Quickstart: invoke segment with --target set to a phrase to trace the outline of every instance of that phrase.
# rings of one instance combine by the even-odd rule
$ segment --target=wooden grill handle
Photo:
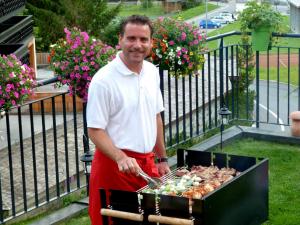
[[[101,215],[106,216],[114,217],[122,219],[126,219],[129,220],[142,222],[143,220],[143,215],[135,213],[126,212],[117,210],[107,209],[103,208],[105,209],[101,209]]]
[[[194,221],[193,220],[177,218],[164,216],[150,215],[148,217],[149,222],[160,223],[164,224],[177,225],[194,225]]]

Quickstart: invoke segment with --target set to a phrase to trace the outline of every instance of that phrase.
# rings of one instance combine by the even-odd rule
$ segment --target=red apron
[[[147,184],[142,178],[137,176],[133,174],[127,174],[120,172],[116,163],[112,160],[103,154],[100,150],[96,149],[92,165],[90,178],[89,197],[89,213],[92,225],[102,225],[102,217],[100,214],[100,199],[99,188],[100,188],[129,191],[135,191],[141,188]],[[155,177],[159,176],[158,170],[155,164],[154,159],[154,153],[143,154],[125,150],[122,150],[130,157],[135,158],[141,169],[151,176]]]

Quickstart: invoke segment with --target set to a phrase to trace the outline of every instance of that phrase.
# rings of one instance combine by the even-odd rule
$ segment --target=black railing
[[[240,35],[238,31],[210,38],[206,41],[220,40],[220,46],[205,53],[206,62],[198,75],[192,74],[176,79],[172,77],[165,71],[160,71],[161,77],[161,90],[163,94],[165,109],[162,116],[165,127],[165,138],[168,148],[174,146],[205,133],[220,126],[218,111],[224,105],[232,111],[231,121],[246,122],[250,125],[263,126],[264,124],[289,125],[289,113],[296,110],[300,110],[300,93],[299,88],[300,78],[300,48],[293,47],[273,47],[274,55],[268,51],[263,54],[259,52],[255,53],[254,62],[245,57],[246,76],[241,80],[238,62],[241,53],[239,44],[225,46],[226,38],[235,35]],[[63,90],[26,103],[20,107],[11,109],[0,122],[0,135],[5,138],[0,143],[0,223],[4,222],[86,186],[86,181],[80,157],[89,146],[93,149],[92,143],[84,142],[82,136],[87,134],[85,119],[85,105],[78,101],[74,96],[70,98],[65,90]],[[252,62],[256,63],[254,70],[257,78],[264,76],[264,80],[256,79],[254,83],[250,84],[251,78],[248,70]],[[39,83],[40,86],[50,85],[56,82],[58,78],[53,78]],[[274,36],[300,38],[300,35],[274,34]],[[250,46],[244,46],[245,53],[250,52]],[[284,50],[286,52],[285,57],[280,53]],[[242,81],[245,88],[240,88]],[[283,66],[286,74],[281,72]],[[286,83],[280,83],[284,78]]]

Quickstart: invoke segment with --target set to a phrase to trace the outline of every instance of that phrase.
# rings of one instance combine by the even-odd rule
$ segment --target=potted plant
[[[50,66],[54,71],[59,81],[57,86],[68,85],[70,95],[76,94],[79,97],[85,102],[87,101],[88,91],[89,84],[96,72],[114,58],[116,53],[116,50],[110,46],[104,44],[99,40],[92,38],[85,32],[80,31],[78,28],[69,29],[65,28],[64,31],[66,35],[65,39],[60,39],[57,43],[50,46],[50,59],[49,57]]]
[[[160,17],[153,22],[155,30],[153,37],[153,46],[150,58],[154,64],[158,65],[162,70],[168,70],[170,74],[177,77],[179,76],[183,76],[189,73],[197,72],[201,67],[205,61],[203,53],[204,51],[204,46],[205,36],[201,32],[197,26],[189,24],[185,22],[180,20],[176,20],[169,18]]]
[[[8,55],[0,55],[0,114],[0,118],[4,116],[5,112],[6,111],[13,107],[21,105],[33,92],[33,88],[35,87],[36,83],[34,79],[34,71],[30,67],[25,64],[22,64],[18,58],[15,55],[12,54]]]
[[[241,24],[241,31],[243,32],[252,31],[252,46],[253,50],[258,51],[263,51],[268,50],[270,45],[271,37],[272,32],[279,32],[282,21],[282,17],[280,13],[273,9],[271,5],[266,2],[258,3],[252,0],[246,4],[247,7],[242,12],[239,17]]]

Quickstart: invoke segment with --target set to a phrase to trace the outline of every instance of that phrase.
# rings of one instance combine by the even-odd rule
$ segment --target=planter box
[[[55,91],[53,92],[35,92],[35,94],[30,97],[30,101],[36,101],[36,103],[33,103],[33,111],[36,112],[41,112],[41,101],[43,98],[44,102],[44,112],[47,113],[52,113],[52,102],[51,97],[56,96],[54,97],[55,103],[55,112],[58,113],[56,112],[62,113],[63,111],[63,97],[61,96],[65,95],[66,107],[66,112],[72,112],[74,111],[73,106],[73,96],[68,95],[66,92],[59,92]],[[78,97],[76,97],[76,110],[77,112],[81,112],[83,108],[82,100]]]

